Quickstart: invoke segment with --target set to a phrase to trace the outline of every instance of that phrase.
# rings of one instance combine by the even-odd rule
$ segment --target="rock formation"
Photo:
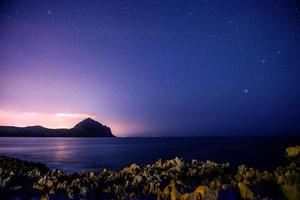
[[[9,126],[0,126],[0,137],[56,137],[114,137],[109,127],[105,126],[98,122],[90,118],[88,118],[80,122],[72,128],[70,129],[51,129],[45,128],[41,126],[17,127]]]

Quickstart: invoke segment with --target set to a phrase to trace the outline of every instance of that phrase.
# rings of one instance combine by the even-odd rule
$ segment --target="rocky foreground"
[[[286,156],[290,164],[284,167],[279,167],[273,171],[261,171],[241,165],[236,169],[232,169],[229,163],[219,164],[209,161],[204,162],[195,160],[187,162],[180,158],[165,161],[159,160],[155,163],[144,166],[140,166],[134,164],[119,171],[108,170],[106,169],[99,173],[89,172],[83,172],[82,174],[68,173],[58,170],[51,170],[43,164],[24,161],[10,157],[0,156],[0,199],[58,199],[156,199],[186,200],[219,199],[279,199],[300,200],[300,180],[299,174],[300,152],[300,146],[295,147],[291,147],[286,150]]]

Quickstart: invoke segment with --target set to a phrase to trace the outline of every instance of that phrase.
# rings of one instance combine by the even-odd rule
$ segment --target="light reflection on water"
[[[17,157],[23,159],[45,163],[52,168],[59,168],[68,171],[73,171],[80,172],[83,170],[93,170],[97,171],[104,168],[120,169],[134,162],[141,164],[145,164],[153,162],[160,158],[169,159],[179,156],[189,160],[193,159],[204,160],[212,160],[220,162],[229,162],[236,164],[244,163],[250,166],[263,168],[274,167],[280,164],[284,164],[284,151],[287,146],[296,145],[300,138],[282,137],[210,137],[188,138],[8,138],[1,137],[0,140],[0,154]]]
[[[65,140],[56,140],[54,143],[55,148],[54,149],[54,160],[59,163],[60,162],[61,162],[66,159],[69,153],[69,150],[68,152],[67,147],[64,141]]]

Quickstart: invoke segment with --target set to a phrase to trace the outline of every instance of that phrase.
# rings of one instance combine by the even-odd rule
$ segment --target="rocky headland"
[[[87,118],[80,122],[72,128],[68,129],[51,129],[40,126],[17,127],[9,126],[0,126],[0,137],[115,137],[112,133],[110,128],[90,118]]]
[[[237,168],[233,169],[229,163],[224,163],[220,164],[210,161],[202,161],[194,160],[188,162],[181,158],[177,158],[165,161],[159,160],[154,163],[143,166],[133,164],[119,171],[105,169],[98,173],[93,172],[71,173],[66,173],[58,169],[50,169],[43,164],[20,160],[15,158],[3,156],[0,157],[0,195],[1,199],[39,199],[43,200],[52,199],[131,199],[186,200],[201,200],[206,199],[210,200],[219,199],[281,199],[296,200],[300,199],[300,179],[299,175],[300,153],[300,146],[287,148],[285,153],[289,164],[283,167],[277,167],[274,171],[267,170],[261,171],[241,165]]]

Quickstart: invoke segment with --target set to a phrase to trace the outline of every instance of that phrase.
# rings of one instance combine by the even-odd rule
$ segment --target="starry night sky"
[[[1,1],[0,9],[0,124],[22,126],[40,124],[49,127],[70,127],[87,116],[91,116],[102,123],[110,126],[117,136],[163,136],[277,134],[285,134],[300,133],[300,6],[294,1],[285,0],[229,1],[179,1],[175,0],[163,1],[126,1],[122,0],[92,1]]]

